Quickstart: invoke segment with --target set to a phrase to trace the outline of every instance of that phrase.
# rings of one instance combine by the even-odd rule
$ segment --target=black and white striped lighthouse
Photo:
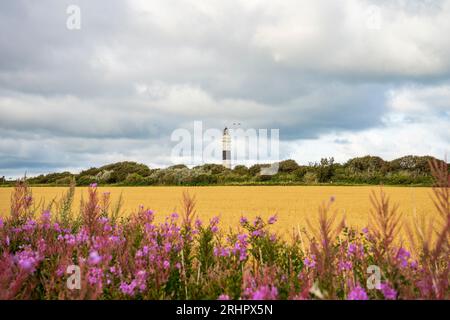
[[[223,147],[223,166],[226,168],[231,169],[231,138],[227,127],[226,126],[223,132],[223,137],[222,141]]]

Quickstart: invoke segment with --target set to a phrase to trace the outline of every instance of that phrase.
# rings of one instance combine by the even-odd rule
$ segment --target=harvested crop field
[[[361,228],[367,225],[370,206],[369,196],[372,190],[378,192],[380,187],[364,186],[259,186],[228,186],[224,187],[100,187],[99,192],[110,192],[113,205],[122,193],[123,199],[122,214],[128,214],[137,210],[140,204],[155,211],[157,220],[161,220],[170,213],[180,211],[181,207],[180,201],[183,191],[187,189],[190,193],[195,195],[197,200],[197,212],[200,218],[208,219],[216,215],[220,216],[222,228],[237,226],[239,219],[242,215],[252,218],[258,215],[266,218],[274,214],[278,214],[278,223],[273,227],[284,233],[289,232],[294,228],[305,226],[305,219],[309,218],[314,221],[317,215],[317,209],[321,202],[334,196],[335,202],[333,206],[341,216],[345,214],[348,225]],[[391,197],[392,203],[398,203],[400,211],[406,219],[410,220],[416,211],[418,216],[425,215],[429,217],[438,216],[430,197],[431,193],[431,188],[403,187],[384,187],[385,192]],[[36,204],[48,204],[51,200],[60,198],[67,188],[57,187],[36,187],[32,189]],[[0,216],[8,215],[12,188],[0,188]],[[88,188],[78,187],[75,192],[74,211],[78,212],[82,195],[86,198]]]

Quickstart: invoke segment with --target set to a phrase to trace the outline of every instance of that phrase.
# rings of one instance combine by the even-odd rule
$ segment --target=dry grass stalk
[[[10,216],[12,221],[17,222],[22,222],[31,217],[33,213],[31,209],[33,202],[32,193],[26,181],[26,177],[22,178],[24,179],[19,179],[15,185],[14,189],[11,195],[11,206],[10,210],[11,214]]]
[[[183,193],[182,197],[183,219],[183,225],[190,230],[191,230],[192,224],[196,214],[195,205],[196,207],[196,199],[195,195],[191,195],[187,189]]]
[[[375,239],[378,239],[380,244],[379,248],[379,255],[390,252],[393,243],[401,227],[401,215],[398,210],[398,204],[393,205],[391,206],[389,197],[386,194],[383,189],[381,189],[378,196],[373,190],[370,197],[370,201],[372,205],[372,209],[370,210],[369,223],[371,232]]]

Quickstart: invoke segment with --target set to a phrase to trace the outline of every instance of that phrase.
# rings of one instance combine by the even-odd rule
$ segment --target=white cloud
[[[442,35],[450,33],[450,2],[444,1],[440,9],[428,10],[426,6],[418,12],[408,10],[408,2],[379,2],[347,0],[337,2],[321,1],[308,2],[293,0],[273,2],[268,5],[261,3],[270,18],[258,25],[253,41],[255,45],[269,50],[275,61],[294,67],[310,68],[322,72],[347,72],[358,74],[415,76],[448,73],[450,69],[450,42],[442,40]],[[374,10],[369,9],[375,9],[375,13],[379,15],[379,28],[369,27]],[[429,2],[430,9],[433,2]]]
[[[392,90],[389,92],[390,100],[389,106],[396,112],[409,114],[410,113],[418,113],[423,115],[423,112],[432,113],[447,111],[447,115],[450,110],[450,85],[440,85],[438,86],[408,86]]]

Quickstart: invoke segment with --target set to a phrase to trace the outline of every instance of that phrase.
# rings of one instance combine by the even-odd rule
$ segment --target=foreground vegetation
[[[264,220],[260,218],[251,221],[242,216],[238,230],[220,230],[218,217],[206,222],[196,219],[194,197],[184,193],[182,215],[173,213],[162,223],[155,223],[153,212],[143,207],[129,217],[120,217],[118,207],[111,204],[107,193],[100,194],[95,183],[89,187],[89,199],[82,204],[82,215],[74,215],[71,210],[74,191],[73,185],[58,203],[53,203],[37,217],[31,192],[25,181],[17,183],[12,199],[10,216],[0,222],[0,299],[429,299],[449,299],[449,285],[450,178],[446,164],[434,162],[432,166],[435,182],[433,199],[440,219],[407,226],[412,244],[411,249],[402,246],[397,237],[401,224],[401,215],[382,191],[371,198],[373,208],[369,227],[362,230],[354,230],[345,226],[345,222],[333,212],[334,197],[323,203],[318,212],[317,224],[309,223],[308,232],[294,234],[292,241],[284,240],[270,231],[270,225],[276,224],[277,216]],[[80,287],[68,289],[67,282],[73,264],[80,268]],[[381,283],[371,290],[372,271],[380,269]]]
[[[42,175],[28,179],[30,184],[41,185],[68,185],[74,180],[78,186],[87,186],[93,183],[108,185],[125,185],[134,186],[157,185],[248,185],[271,184],[275,185],[302,184],[308,185],[317,184],[355,184],[414,185],[431,186],[433,179],[427,162],[431,160],[437,160],[431,157],[406,156],[392,161],[385,161],[378,157],[367,156],[365,157],[351,159],[343,164],[335,163],[333,158],[323,159],[318,163],[311,163],[306,166],[300,166],[293,160],[287,160],[279,162],[279,172],[272,176],[260,174],[261,168],[268,165],[255,165],[248,168],[242,165],[238,165],[231,170],[217,164],[207,164],[190,169],[184,165],[177,165],[162,169],[151,169],[146,165],[133,162],[121,162],[83,171],[78,174],[66,172]],[[0,182],[7,185],[7,181],[3,178]]]

